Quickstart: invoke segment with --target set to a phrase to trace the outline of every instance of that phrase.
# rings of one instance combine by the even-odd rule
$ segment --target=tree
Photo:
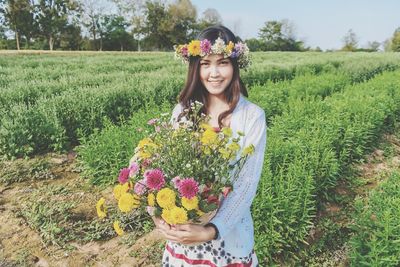
[[[283,20],[279,21],[273,20],[271,21],[266,21],[264,27],[260,28],[259,35],[260,39],[265,43],[265,50],[272,51],[300,51],[304,50],[304,42],[296,40],[294,32],[294,24],[289,22],[288,20]]]
[[[358,38],[354,31],[351,28],[343,38],[342,40],[343,40],[344,45],[342,48],[343,51],[354,51],[357,49],[358,43]]]
[[[391,50],[395,52],[400,52],[400,27],[396,29],[391,40]]]
[[[47,40],[49,45],[49,49],[53,51],[53,46],[56,38],[59,38],[64,28],[66,28],[68,24],[68,16],[75,11],[79,9],[78,3],[73,0],[39,0],[38,9],[38,15],[37,17],[40,28],[41,33]]]
[[[21,36],[25,36],[27,43],[28,48],[30,41],[35,31],[35,26],[33,14],[34,4],[29,0],[6,0],[2,12],[4,12],[4,16],[6,24],[9,25],[10,29],[14,32],[17,50],[20,50],[20,40]]]
[[[168,17],[170,17],[170,24],[165,26],[169,27],[169,38],[173,44],[181,43],[185,43],[190,40],[194,38],[193,33],[194,26],[196,22],[197,12],[195,7],[190,0],[177,0],[176,2],[169,5],[168,8]]]
[[[374,52],[378,51],[380,46],[381,46],[381,43],[376,41],[372,41],[374,42],[368,42],[367,46],[367,50]]]
[[[103,1],[95,0],[82,0],[81,4],[82,4],[81,14],[82,18],[82,23],[88,30],[90,34],[93,39],[93,44],[94,50],[100,50],[101,52],[102,46],[102,41],[100,31],[101,26],[100,25],[102,20],[105,15],[105,11],[107,8],[107,2]],[[100,37],[100,45],[98,45],[97,38]]]
[[[82,42],[83,42],[81,34],[81,30],[80,26],[75,23],[66,26],[63,30],[60,37],[60,47],[65,50],[80,50]]]
[[[110,50],[118,50],[122,51],[127,50],[132,42],[132,37],[126,30],[128,24],[123,17],[114,15],[108,15],[110,16],[105,16],[104,25],[105,30],[104,35],[104,47]]]
[[[165,4],[159,1],[154,2],[148,1],[145,6],[144,13],[144,25],[143,32],[145,36],[145,41],[149,48],[165,50],[166,48],[170,49],[173,45],[173,44],[169,38],[169,33],[171,30],[171,19],[169,14],[167,11]]]

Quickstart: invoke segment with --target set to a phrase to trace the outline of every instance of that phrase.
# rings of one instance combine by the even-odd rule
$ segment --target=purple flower
[[[178,189],[180,184],[182,180],[179,176],[177,176],[173,178],[172,181],[174,185],[174,187]]]
[[[118,181],[122,184],[126,183],[127,182],[129,178],[129,174],[130,170],[129,168],[124,168],[122,169],[121,169],[119,174]]]
[[[138,173],[139,169],[139,165],[135,162],[134,162],[130,165],[129,170],[129,177],[132,177]]]
[[[135,183],[134,188],[134,192],[138,195],[143,195],[146,191],[146,179],[144,179],[146,178],[142,179]]]
[[[187,57],[188,55],[188,50],[187,46],[185,46],[181,48],[181,52],[183,56]]]

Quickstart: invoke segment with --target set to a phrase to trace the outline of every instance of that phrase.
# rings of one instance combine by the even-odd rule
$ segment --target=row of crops
[[[250,70],[241,74],[248,87],[250,100],[265,109],[268,126],[268,139],[263,172],[253,209],[256,237],[256,250],[263,266],[295,257],[299,246],[303,244],[313,226],[318,204],[350,166],[371,150],[381,134],[392,129],[400,114],[400,55],[395,54],[285,53],[259,53],[254,55],[254,62]],[[34,155],[50,151],[62,151],[73,148],[77,149],[84,176],[99,185],[112,184],[120,168],[126,165],[136,144],[145,134],[146,122],[161,113],[170,111],[183,84],[185,77],[185,68],[173,60],[169,54],[121,54],[53,56],[38,56],[2,57],[0,61],[0,154],[8,158]],[[352,258],[352,264],[360,266],[369,260],[355,249]],[[363,244],[355,238],[353,244]]]

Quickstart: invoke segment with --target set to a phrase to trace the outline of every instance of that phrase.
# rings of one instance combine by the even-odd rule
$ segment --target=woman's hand
[[[153,222],[155,223],[156,229],[160,231],[162,234],[165,231],[169,231],[171,229],[170,225],[166,223],[163,219],[152,216]]]
[[[181,225],[175,225],[168,228],[164,227],[161,231],[166,239],[175,242],[182,244],[187,244],[205,242],[212,240],[216,234],[216,232],[214,228],[210,226],[205,227],[200,225],[192,224],[185,224]]]

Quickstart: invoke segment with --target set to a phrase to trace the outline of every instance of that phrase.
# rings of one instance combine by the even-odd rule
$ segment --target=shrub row
[[[355,203],[355,211],[353,228],[354,234],[350,241],[351,249],[350,256],[351,262],[351,266],[394,266],[400,266],[400,176],[399,172],[393,172],[389,179],[381,184],[369,194],[368,198],[364,199],[357,199]]]
[[[309,232],[312,227],[317,205],[318,196],[323,196],[327,189],[335,185],[339,176],[344,173],[349,164],[363,157],[366,152],[373,147],[378,136],[384,131],[390,129],[400,110],[400,72],[384,74],[365,83],[346,87],[341,93],[337,93],[327,97],[322,101],[314,99],[303,100],[294,98],[287,109],[280,115],[273,118],[268,133],[267,149],[264,165],[265,165],[257,196],[252,207],[255,221],[256,243],[256,250],[264,264],[272,264],[279,257],[293,257],[300,244],[304,243]]]

